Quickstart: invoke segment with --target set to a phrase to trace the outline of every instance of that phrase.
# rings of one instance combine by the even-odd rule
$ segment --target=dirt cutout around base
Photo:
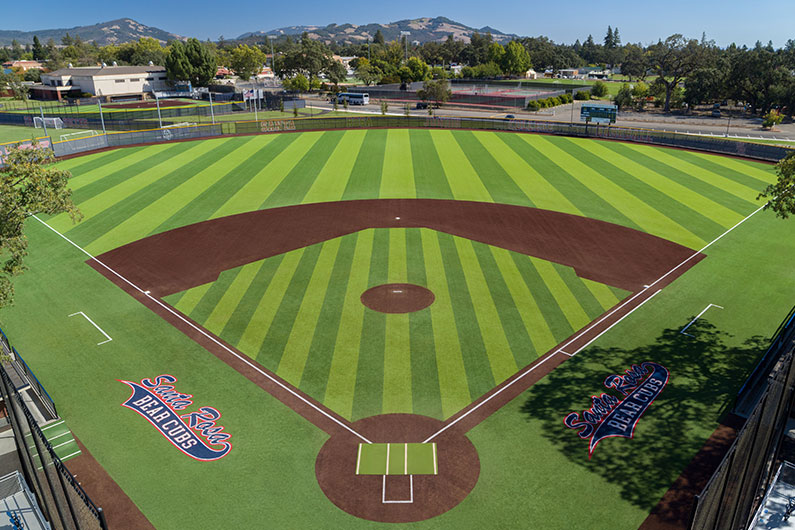
[[[392,314],[408,313],[422,310],[431,305],[435,300],[435,296],[432,291],[424,287],[413,284],[401,283],[392,283],[373,287],[365,291],[360,298],[363,305],[375,311]]]
[[[325,495],[339,508],[355,516],[373,521],[405,523],[424,520],[442,514],[459,504],[473,489],[479,477],[480,465],[475,446],[462,434],[446,432],[436,438],[438,475],[414,475],[410,482],[408,477],[390,476],[389,481],[401,490],[386,493],[387,501],[402,494],[401,501],[410,498],[413,502],[383,503],[384,479],[382,475],[356,475],[356,469],[359,444],[362,440],[349,433],[332,436],[321,449],[317,457],[315,469],[318,482]],[[409,414],[389,414],[365,418],[354,423],[353,428],[374,443],[421,443],[427,435],[442,428],[444,422],[428,417]]]

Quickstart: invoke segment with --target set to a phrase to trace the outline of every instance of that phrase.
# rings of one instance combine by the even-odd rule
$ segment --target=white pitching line
[[[107,333],[103,330],[90,318],[84,313],[81,311],[68,315],[68,317],[72,317],[77,315],[81,315],[106,337],[107,340],[97,343],[97,345],[101,345],[109,342],[113,340]]]
[[[34,214],[29,214],[34,218],[83,253],[140,293],[145,296],[191,328],[232,355],[245,364],[313,409],[356,436],[368,444],[372,442],[353,429],[290,388],[239,354],[222,343],[216,338],[194,324],[150,294],[99,260]]]
[[[693,338],[693,335],[686,333],[686,330],[694,324],[706,311],[712,307],[715,307],[720,309],[724,309],[723,307],[715,304],[709,304],[706,308],[699,313],[696,317],[681,330],[679,333]]]

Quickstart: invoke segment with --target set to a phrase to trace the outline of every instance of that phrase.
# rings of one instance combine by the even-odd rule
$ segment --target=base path
[[[88,264],[233,368],[331,436],[316,459],[316,474],[322,490],[335,505],[354,515],[371,520],[389,522],[420,521],[446,512],[464,499],[476,483],[480,468],[477,453],[465,433],[502,407],[636,309],[706,256],[681,245],[632,229],[592,219],[527,207],[460,201],[420,199],[382,199],[301,205],[250,212],[198,223],[141,239],[89,260]],[[369,228],[428,228],[572,267],[579,276],[634,292],[631,296],[445,421],[409,414],[393,414],[370,417],[352,423],[282,379],[160,300],[165,296],[216,280],[222,271]],[[356,476],[357,448],[362,441],[392,443],[437,443],[439,474],[408,477]],[[385,312],[405,312],[433,302],[433,292],[406,283],[377,286],[361,302]],[[383,502],[383,489],[388,483],[411,493],[412,502]]]
[[[201,222],[145,238],[112,250],[98,258],[158,298],[216,280],[222,271],[369,228],[427,228],[573,267],[580,277],[635,292],[650,283],[693,254],[691,249],[640,231],[610,223],[573,215],[527,207],[464,201],[421,199],[382,199],[309,204],[261,210]]]

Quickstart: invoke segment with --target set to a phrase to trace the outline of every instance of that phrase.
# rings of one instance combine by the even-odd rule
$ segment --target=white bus
[[[346,101],[351,105],[365,105],[369,104],[369,94],[365,93],[339,93],[337,96],[337,103],[343,103]]]

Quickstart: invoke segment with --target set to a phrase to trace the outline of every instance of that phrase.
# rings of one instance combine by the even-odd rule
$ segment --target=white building
[[[165,67],[161,66],[105,66],[103,67],[89,67],[65,68],[41,75],[42,84],[32,86],[33,97],[39,97],[43,99],[60,99],[64,96],[78,96],[84,92],[96,96],[104,96],[110,99],[121,97],[139,96],[156,91],[163,91],[168,89]]]

